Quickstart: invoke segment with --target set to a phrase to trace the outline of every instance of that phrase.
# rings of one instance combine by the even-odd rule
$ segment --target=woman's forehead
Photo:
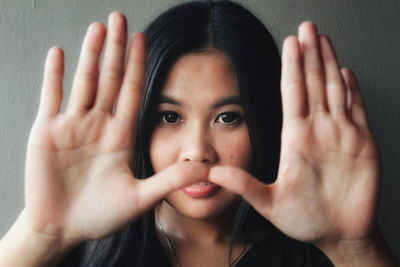
[[[181,98],[190,96],[194,97],[200,94],[206,94],[217,97],[229,95],[238,95],[239,93],[237,82],[231,67],[226,57],[221,51],[214,49],[203,52],[185,54],[176,61],[171,68],[167,77],[161,93],[168,96]]]

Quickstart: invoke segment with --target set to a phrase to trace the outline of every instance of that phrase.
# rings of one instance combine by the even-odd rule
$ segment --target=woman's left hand
[[[283,123],[281,155],[278,177],[275,183],[270,185],[264,184],[243,170],[232,167],[215,167],[211,169],[209,180],[241,195],[261,214],[287,235],[298,240],[321,245],[350,241],[363,241],[371,237],[376,231],[375,219],[379,186],[379,164],[377,147],[368,126],[364,108],[358,85],[354,76],[349,69],[340,69],[333,49],[328,38],[317,34],[316,26],[308,21],[299,26],[299,35],[288,37],[284,42],[282,61],[283,65],[281,86],[284,117]]]

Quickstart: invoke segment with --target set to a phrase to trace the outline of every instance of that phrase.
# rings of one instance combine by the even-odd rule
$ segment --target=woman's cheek
[[[210,133],[210,144],[217,154],[217,160],[216,165],[226,165],[238,167],[250,171],[252,156],[252,150],[250,140],[246,126],[231,130],[215,130]],[[154,131],[150,145],[150,157],[155,172],[158,172],[166,168],[175,163],[179,160],[179,154],[185,134],[183,132],[172,129],[159,128]]]
[[[156,173],[168,167],[176,162],[177,158],[179,139],[175,134],[170,133],[164,129],[155,130],[152,136],[150,144],[150,157],[153,168]]]
[[[251,162],[252,158],[252,149],[250,140],[247,129],[238,129],[238,131],[235,131],[228,134],[222,134],[219,138],[218,150],[221,160],[220,165],[228,165],[238,167],[250,171]]]

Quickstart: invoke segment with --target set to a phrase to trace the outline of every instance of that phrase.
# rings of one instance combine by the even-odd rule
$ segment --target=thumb
[[[266,217],[270,217],[267,215],[270,213],[272,201],[272,195],[273,185],[269,185],[265,184],[258,180],[253,176],[244,170],[236,167],[224,166],[212,167],[209,173],[209,181],[217,184],[235,193],[240,195],[261,214]]]
[[[193,162],[181,162],[173,165],[163,170],[151,177],[143,180],[140,180],[137,185],[137,200],[141,210],[143,211],[149,209],[162,199],[167,195],[172,192],[199,181],[206,181],[209,173],[209,168],[206,164]]]

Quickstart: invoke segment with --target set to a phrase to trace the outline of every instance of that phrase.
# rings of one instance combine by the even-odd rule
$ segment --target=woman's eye
[[[161,114],[161,118],[164,123],[171,124],[177,123],[180,119],[180,116],[175,112],[164,112],[162,113]]]
[[[217,122],[227,124],[232,124],[237,123],[241,121],[242,117],[241,115],[235,112],[226,112],[221,114],[220,114],[217,119]]]

